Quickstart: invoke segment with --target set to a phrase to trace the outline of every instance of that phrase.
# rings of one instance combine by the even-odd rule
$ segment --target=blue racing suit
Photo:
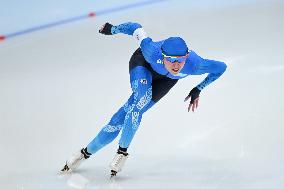
[[[88,144],[86,148],[89,153],[93,154],[116,138],[122,129],[122,134],[118,145],[123,148],[128,148],[140,124],[143,113],[149,109],[173,87],[177,81],[190,75],[199,75],[208,73],[207,77],[200,83],[196,86],[199,90],[203,90],[208,85],[220,77],[226,71],[226,64],[222,62],[213,60],[205,59],[196,54],[193,50],[189,50],[189,55],[183,68],[177,75],[172,75],[165,67],[163,63],[163,58],[161,48],[163,41],[153,42],[151,38],[147,36],[141,25],[137,23],[128,22],[116,26],[112,26],[111,31],[112,34],[117,34],[121,33],[130,35],[135,37],[138,42],[140,47],[133,55],[130,61],[130,79],[131,87],[133,92],[126,103],[115,113],[107,125],[105,125],[95,138]],[[162,88],[166,86],[166,90]]]

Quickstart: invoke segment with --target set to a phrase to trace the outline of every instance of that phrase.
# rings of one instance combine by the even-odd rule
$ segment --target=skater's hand
[[[190,98],[191,98],[190,103],[188,107],[188,111],[189,113],[190,109],[194,112],[195,109],[197,109],[199,100],[199,95],[201,91],[196,87],[192,89],[189,94],[185,99],[184,101],[186,101]]]
[[[112,35],[111,30],[111,29],[113,25],[109,23],[106,23],[100,28],[99,33],[106,35]]]

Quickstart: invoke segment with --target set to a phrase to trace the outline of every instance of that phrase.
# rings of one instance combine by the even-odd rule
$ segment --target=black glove
[[[190,97],[191,99],[190,104],[194,104],[192,103],[199,97],[201,90],[200,90],[196,87],[194,87],[190,92],[186,98],[185,99],[186,102]]]
[[[112,35],[111,30],[111,29],[113,25],[109,23],[105,23],[99,31],[99,33],[107,35]]]

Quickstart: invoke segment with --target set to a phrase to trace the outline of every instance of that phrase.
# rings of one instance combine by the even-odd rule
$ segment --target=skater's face
[[[186,61],[185,60],[181,62],[175,61],[176,62],[172,62],[168,61],[165,57],[163,61],[165,66],[165,67],[172,75],[176,75],[177,74],[181,71],[184,66]]]

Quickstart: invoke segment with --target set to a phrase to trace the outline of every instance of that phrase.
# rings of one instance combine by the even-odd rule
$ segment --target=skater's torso
[[[162,51],[161,47],[164,41],[165,40],[155,42],[149,37],[147,35],[140,24],[137,23],[127,22],[111,28],[111,33],[116,34],[121,33],[133,36],[138,42],[141,49],[143,55],[146,61],[155,72],[159,74],[168,78],[175,79],[175,80],[184,78],[190,75],[200,75],[208,73],[207,77],[196,87],[201,90],[211,83],[217,79],[223,74],[226,69],[226,64],[222,62],[213,60],[205,59],[201,57],[191,50],[189,51],[189,55],[183,67],[178,74],[174,75],[169,72],[164,65]]]

